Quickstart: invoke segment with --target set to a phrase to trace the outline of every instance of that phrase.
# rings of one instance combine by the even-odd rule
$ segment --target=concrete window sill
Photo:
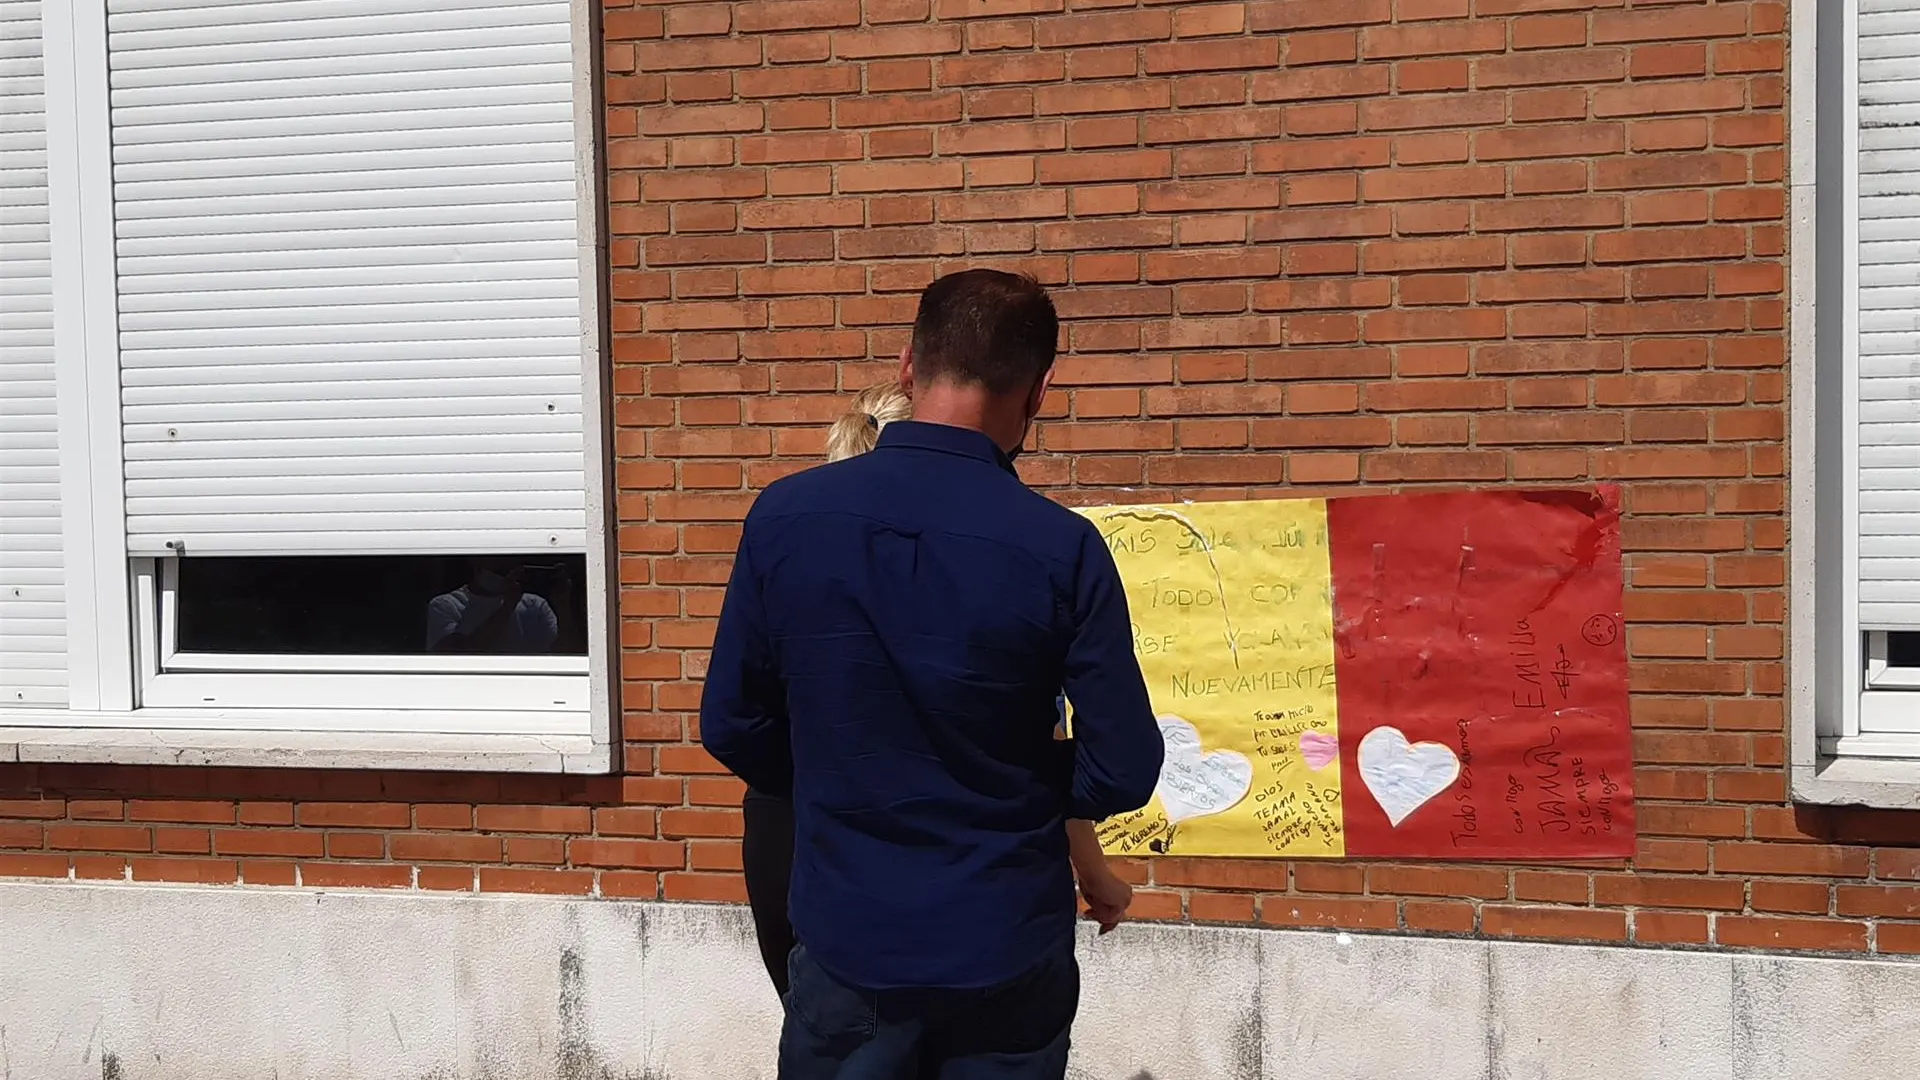
[[[585,735],[416,734],[312,731],[167,730],[103,727],[0,727],[0,763],[33,763],[317,768],[603,774],[612,772],[612,747]]]

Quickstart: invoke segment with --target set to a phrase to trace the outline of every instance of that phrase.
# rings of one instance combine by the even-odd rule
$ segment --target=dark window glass
[[[187,557],[179,561],[177,649],[197,653],[412,655],[437,653],[507,655],[586,655],[585,556],[544,554],[532,556],[439,556]]]
[[[1887,636],[1888,640],[1887,655],[1889,667],[1909,668],[1920,667],[1920,632],[1891,632]]]

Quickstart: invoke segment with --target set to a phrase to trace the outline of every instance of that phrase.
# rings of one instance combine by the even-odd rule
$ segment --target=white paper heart
[[[1410,743],[1404,734],[1391,726],[1372,729],[1361,741],[1358,750],[1358,769],[1365,784],[1386,814],[1392,826],[1396,827],[1415,811],[1454,783],[1460,772],[1459,759],[1448,746],[1432,742]]]
[[[1175,825],[1187,820],[1216,814],[1231,808],[1247,796],[1254,771],[1251,762],[1242,754],[1229,750],[1204,751],[1199,734],[1192,724],[1178,716],[1161,716],[1158,721],[1165,749],[1164,761],[1156,790],[1170,822]]]

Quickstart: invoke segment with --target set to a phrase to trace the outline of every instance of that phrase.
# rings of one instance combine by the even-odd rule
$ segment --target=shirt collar
[[[878,449],[907,448],[926,450],[969,458],[996,465],[1009,473],[1017,475],[1010,459],[991,439],[978,431],[947,425],[907,420],[890,422],[882,429],[877,444]]]

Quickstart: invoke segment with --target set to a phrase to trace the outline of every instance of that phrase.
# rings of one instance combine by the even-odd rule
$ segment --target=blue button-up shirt
[[[1098,820],[1145,805],[1153,795],[1163,746],[1134,653],[1126,600],[1113,558],[1092,523],[1024,487],[1005,456],[981,433],[905,420],[887,426],[875,451],[784,479],[765,490],[748,516],[719,623],[701,710],[701,736],[709,751],[753,788],[795,800],[796,848],[789,904],[796,935],[819,964],[841,981],[865,989],[987,987],[1015,978],[1055,949],[1071,948],[1076,903],[1063,822],[1069,818]],[[1073,741],[1054,740],[1061,689],[1074,706]]]

